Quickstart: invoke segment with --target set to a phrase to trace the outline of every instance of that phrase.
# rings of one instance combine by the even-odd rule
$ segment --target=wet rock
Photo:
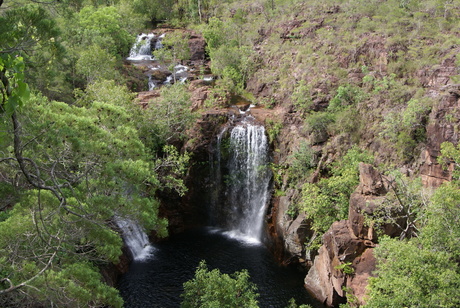
[[[150,73],[151,77],[152,80],[156,80],[162,82],[166,81],[167,77],[171,75],[172,74],[170,71],[162,69],[156,69],[158,70],[154,70]]]

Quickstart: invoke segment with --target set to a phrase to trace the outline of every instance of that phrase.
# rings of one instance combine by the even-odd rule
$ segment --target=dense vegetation
[[[41,2],[29,0],[4,1],[0,5],[0,306],[123,306],[117,290],[103,283],[99,269],[119,259],[122,242],[116,224],[117,217],[134,219],[160,236],[165,235],[167,222],[158,217],[157,191],[175,189],[180,195],[186,191],[180,179],[190,158],[171,145],[181,140],[195,117],[189,111],[189,95],[183,85],[162,89],[161,99],[144,111],[133,103],[134,96],[126,86],[127,69],[122,62],[139,31],[158,23],[191,28],[203,34],[213,74],[219,76],[207,105],[219,104],[228,93],[239,94],[268,108],[286,108],[302,122],[302,141],[295,152],[274,165],[279,193],[295,189],[298,202],[289,210],[292,217],[304,211],[316,234],[308,249],[318,248],[321,236],[334,221],[347,218],[348,198],[358,183],[358,162],[372,163],[394,180],[394,187],[373,223],[377,225],[394,221],[395,208],[408,220],[398,239],[382,238],[377,249],[378,276],[370,281],[368,307],[456,307],[460,305],[456,291],[460,288],[459,174],[454,173],[454,180],[429,193],[420,185],[416,172],[410,179],[395,171],[400,166],[415,168],[425,141],[429,115],[440,101],[428,91],[431,81],[423,78],[445,62],[453,63],[448,84],[460,83],[460,2],[456,0],[321,1],[279,0],[145,0],[125,1],[70,0]],[[203,264],[197,271],[197,278],[186,285],[185,306],[193,300],[205,302],[216,298],[190,298],[193,288],[200,288],[204,280],[218,280],[221,273],[207,270]],[[171,47],[156,54],[171,62],[188,59],[182,36],[177,34],[164,43]],[[445,142],[439,162],[460,163],[460,147]],[[281,143],[282,120],[267,120],[268,133],[275,148]],[[248,283],[245,272],[236,273],[235,281],[224,275],[223,284]],[[454,111],[444,119],[458,128],[458,119]],[[247,307],[256,305],[255,294],[247,294]],[[245,290],[255,291],[250,283]]]

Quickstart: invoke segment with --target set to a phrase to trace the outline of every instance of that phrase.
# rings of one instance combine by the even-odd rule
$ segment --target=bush
[[[334,221],[346,219],[348,215],[349,198],[354,189],[359,183],[359,171],[358,166],[360,162],[371,163],[374,157],[367,152],[360,150],[358,147],[354,146],[339,160],[331,165],[333,175],[328,178],[322,178],[317,184],[307,183],[303,186],[302,191],[301,199],[298,205],[298,209],[306,213],[306,217],[312,220],[312,229],[320,234],[326,232]],[[319,244],[318,242],[313,244]]]
[[[237,307],[254,308],[258,307],[257,296],[257,287],[253,283],[249,281],[249,275],[247,271],[243,270],[239,272],[235,272],[233,275],[223,274],[217,269],[209,271],[206,265],[205,261],[201,261],[195,273],[195,277],[184,284],[184,293],[180,296],[184,299],[181,304],[181,308],[211,308],[215,307],[230,308]]]

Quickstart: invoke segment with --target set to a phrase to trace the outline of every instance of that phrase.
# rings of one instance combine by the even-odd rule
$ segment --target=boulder
[[[192,93],[191,98],[192,106],[190,110],[195,111],[203,107],[205,102],[208,97],[209,92],[209,88],[207,87],[196,88]]]
[[[346,274],[341,270],[337,268],[341,265],[350,262],[355,262],[356,258],[360,257],[367,247],[365,242],[354,237],[348,228],[348,220],[341,220],[343,221],[334,222],[330,229],[323,235],[323,244],[319,250],[319,254],[315,258],[313,266],[308,273],[305,279],[305,287],[312,295],[322,302],[329,306],[337,306],[341,303],[346,302],[346,295],[343,287],[346,286],[350,276]],[[352,286],[358,289],[358,286]]]
[[[170,71],[163,69],[158,69],[151,71],[150,75],[152,80],[157,80],[162,82],[166,81],[167,77],[171,75],[172,74]]]
[[[368,279],[373,276],[373,272],[375,271],[376,267],[376,260],[373,253],[373,248],[368,248],[358,257],[353,261],[352,266],[354,268],[354,272],[347,281],[347,292],[353,295],[356,300],[356,304],[361,305],[365,305],[366,288],[368,284]]]
[[[205,61],[205,49],[206,43],[203,37],[194,34],[190,37],[189,41],[190,55],[190,59],[192,62],[201,61]]]

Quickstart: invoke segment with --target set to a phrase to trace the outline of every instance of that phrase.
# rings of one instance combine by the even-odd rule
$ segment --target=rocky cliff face
[[[421,159],[423,162],[420,171],[424,185],[428,187],[437,187],[444,182],[451,180],[451,174],[454,166],[444,168],[437,162],[437,158],[440,154],[440,147],[443,142],[451,142],[455,144],[459,143],[460,95],[460,84],[450,84],[433,89],[432,95],[440,98],[439,102],[431,112],[429,123],[427,127],[427,148],[423,151]]]
[[[376,266],[372,251],[376,244],[377,240],[376,234],[371,226],[366,225],[366,216],[372,216],[376,207],[388,191],[388,186],[378,171],[368,164],[360,164],[360,184],[350,198],[349,219],[335,222],[323,237],[323,244],[305,280],[305,286],[313,295],[329,306],[334,306],[346,301],[347,294],[356,297],[359,303],[363,303],[367,281]],[[394,232],[390,227],[386,232],[390,235]],[[345,270],[347,266],[349,271]]]

